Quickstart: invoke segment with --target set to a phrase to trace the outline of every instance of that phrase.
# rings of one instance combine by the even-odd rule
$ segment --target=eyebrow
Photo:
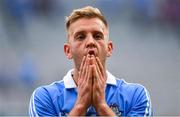
[[[103,32],[99,31],[93,31],[93,33],[96,33],[105,35]]]
[[[95,30],[91,32],[94,33],[100,33],[104,35],[104,32],[99,30]],[[85,33],[86,35],[86,31],[82,30],[83,31],[78,31],[72,34],[75,35],[81,33]]]
[[[82,33],[86,33],[86,31],[78,31],[73,34],[76,35]]]

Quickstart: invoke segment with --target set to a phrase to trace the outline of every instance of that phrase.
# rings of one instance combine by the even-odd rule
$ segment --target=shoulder
[[[63,80],[57,81],[54,82],[48,85],[42,86],[41,86],[36,89],[35,88],[35,92],[34,90],[35,94],[40,94],[41,96],[42,92],[44,94],[54,95],[61,94],[65,88],[65,84],[67,84],[71,81],[68,79],[71,79],[71,72],[74,70],[72,69],[70,70],[69,70],[67,74],[64,76]]]
[[[55,82],[52,84],[44,86],[41,86],[34,90],[34,91],[31,97],[29,107],[29,115],[32,116],[41,116],[46,115],[48,116],[57,115],[56,109],[55,109],[57,104],[53,102],[57,102],[57,97],[62,94],[63,86],[64,88],[63,81],[58,81],[60,82]]]
[[[117,85],[117,87],[121,90],[125,90],[127,92],[134,92],[144,90],[145,92],[146,88],[141,84],[135,83],[129,83],[127,82],[123,79],[116,79]]]
[[[54,108],[55,108],[56,103],[58,98],[57,97],[61,96],[63,91],[64,85],[63,81],[57,81],[59,82],[55,82],[49,85],[43,86],[41,86],[35,89],[32,95],[30,100],[29,111],[29,115],[55,115],[56,113]]]
[[[117,80],[117,84],[118,92],[122,95],[126,97],[128,97],[126,98],[132,100],[136,101],[140,99],[143,99],[150,100],[150,96],[148,91],[145,87],[145,86],[142,85],[137,83],[129,83],[122,79],[115,79]]]
[[[128,102],[128,109],[129,113],[127,114],[132,115],[150,115],[152,114],[152,110],[151,101],[149,93],[146,88],[142,85],[137,83],[129,83],[124,80],[118,79],[117,80],[117,86],[119,89],[118,91],[121,96]]]
[[[62,81],[57,81],[59,82],[55,82],[49,85],[41,86],[35,89],[32,95],[32,99],[33,98],[35,102],[39,102],[43,103],[44,102],[49,102],[54,101],[58,98],[55,98],[59,96],[63,93],[64,86],[64,82]]]

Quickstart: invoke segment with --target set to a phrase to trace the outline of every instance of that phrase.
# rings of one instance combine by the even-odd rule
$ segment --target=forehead
[[[89,19],[85,18],[80,18],[82,19],[79,19],[71,24],[68,30],[68,34],[72,34],[71,35],[76,33],[79,32],[83,31],[85,32],[98,31],[104,33],[104,34],[107,33],[108,30],[104,23],[99,19],[97,18],[93,18]]]

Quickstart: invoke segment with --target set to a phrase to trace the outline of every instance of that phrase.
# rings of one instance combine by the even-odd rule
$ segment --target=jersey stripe
[[[144,117],[146,117],[148,114],[150,117],[151,113],[151,104],[150,100],[149,95],[145,87],[144,86],[145,93],[148,101],[147,104],[145,111]]]
[[[31,104],[31,108],[30,106],[31,111],[30,111],[33,117],[36,116],[34,117],[39,117],[36,111],[35,106],[34,100],[35,90],[32,95]]]
[[[35,115],[32,109],[33,108],[32,105],[32,99],[33,95],[32,95],[30,100],[29,113],[31,117],[33,117]]]

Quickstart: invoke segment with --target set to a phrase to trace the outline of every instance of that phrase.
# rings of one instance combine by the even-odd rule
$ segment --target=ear
[[[69,43],[65,43],[64,46],[64,52],[66,56],[68,59],[72,59],[71,49]]]
[[[113,45],[112,41],[108,41],[107,56],[108,57],[110,57],[112,54],[113,49]]]

